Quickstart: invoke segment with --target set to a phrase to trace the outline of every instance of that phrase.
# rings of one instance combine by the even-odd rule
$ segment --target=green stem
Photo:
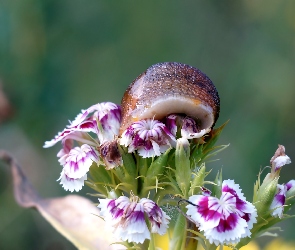
[[[186,236],[187,232],[186,230],[187,226],[187,222],[185,217],[181,214],[179,214],[175,225],[174,228],[172,239],[172,243],[171,241],[169,245],[170,250],[181,250],[185,249]]]
[[[207,249],[208,250],[216,250],[217,248],[218,247],[214,244],[210,244]],[[224,249],[223,248],[222,244],[221,246],[220,244],[220,250]]]
[[[155,238],[153,233],[151,233],[151,240],[150,241],[148,250],[156,250],[155,242]]]

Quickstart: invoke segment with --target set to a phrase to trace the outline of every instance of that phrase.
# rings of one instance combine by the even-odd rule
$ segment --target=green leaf
[[[123,147],[119,145],[118,144],[118,148],[123,160],[123,164],[127,172],[131,177],[135,179],[136,178],[138,173],[134,158],[133,159],[133,154],[131,154],[127,152],[127,148]]]
[[[167,165],[168,158],[170,150],[169,148],[165,153],[161,155],[153,162],[151,164],[147,171],[146,176],[148,178],[154,177],[160,175],[161,173],[162,175]]]
[[[218,172],[214,182],[216,185],[213,186],[213,188],[212,195],[217,197],[220,198],[222,193],[222,171],[221,171],[219,172]]]
[[[204,185],[204,180],[206,175],[206,171],[205,164],[202,164],[200,168],[198,169],[197,173],[194,174],[193,180],[190,188],[189,195],[190,196],[191,196],[199,192],[201,187]]]

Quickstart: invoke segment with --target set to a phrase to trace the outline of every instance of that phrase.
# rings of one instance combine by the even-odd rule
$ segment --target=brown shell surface
[[[133,122],[139,119],[141,117],[135,113],[136,109],[147,109],[152,106],[154,102],[160,98],[164,99],[164,100],[170,97],[177,98],[184,98],[193,102],[197,105],[201,103],[212,107],[214,119],[213,126],[218,118],[220,109],[220,100],[216,88],[210,79],[198,69],[188,65],[174,62],[166,62],[153,65],[133,81],[126,91],[122,99],[121,107],[122,111],[122,120],[120,134]],[[154,114],[152,118],[159,119],[163,118]]]

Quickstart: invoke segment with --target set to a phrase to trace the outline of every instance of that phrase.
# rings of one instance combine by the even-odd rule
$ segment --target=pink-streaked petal
[[[287,187],[284,185],[277,184],[277,191],[272,202],[271,207],[270,205],[270,210],[273,210],[272,213],[271,213],[273,217],[277,217],[282,218],[283,214],[285,201],[286,197]]]
[[[222,192],[228,192],[237,197],[238,197],[243,200],[246,200],[243,193],[242,194],[242,190],[240,188],[239,184],[234,184],[236,183],[232,180],[228,179],[229,180],[224,180],[222,184]]]
[[[174,114],[167,116],[165,120],[165,124],[167,128],[174,137],[176,137],[177,127],[176,118],[177,120],[177,115],[172,115]]]
[[[121,137],[120,140],[120,145],[122,145],[126,147],[132,143],[132,139],[135,135],[134,130],[134,128],[130,126],[131,127],[129,127],[123,132]]]
[[[139,203],[136,204],[136,205],[128,207],[125,219],[123,225],[118,226],[115,230],[114,233],[116,237],[124,241],[139,243],[143,243],[145,239],[150,239],[150,233],[146,224],[144,216],[144,212],[143,205]]]
[[[128,152],[131,153],[137,150],[139,155],[144,158],[158,156],[172,146],[171,141],[173,140],[170,138],[176,139],[174,137],[166,127],[164,124],[156,120],[151,119],[147,119],[132,123],[122,134],[122,136],[120,140],[120,144],[128,148]]]
[[[239,188],[239,185],[235,184],[233,180],[227,180],[222,182],[222,193],[220,199],[213,197],[202,195],[194,195],[189,198],[191,204],[187,205],[187,215],[191,217],[195,222],[200,231],[204,231],[204,235],[212,245],[213,242],[215,245],[224,244],[231,244],[238,243],[241,238],[248,237],[251,235],[250,229],[252,229],[257,217],[257,212],[255,206],[249,202],[246,201],[244,196]]]
[[[65,137],[74,132],[73,130],[69,129],[64,129],[63,131],[58,133],[52,140],[48,141],[45,142],[43,147],[46,148],[53,146],[58,142],[64,139]]]
[[[246,201],[247,205],[247,211],[249,211],[242,216],[240,217],[243,219],[247,222],[248,226],[245,228],[245,232],[241,237],[241,238],[250,237],[251,235],[251,231],[250,231],[253,227],[253,226],[257,221],[257,211],[255,207],[252,203]]]
[[[147,226],[145,221],[144,210],[143,204],[135,201],[130,202],[130,199],[124,196],[122,196],[117,199],[113,200],[109,199],[104,200],[99,198],[100,203],[98,207],[101,209],[101,215],[103,216],[107,226],[111,228],[116,238],[121,240],[130,242],[143,243],[145,239],[150,239],[150,233]]]
[[[247,227],[247,223],[241,218],[235,214],[233,212],[229,217],[220,219],[220,223],[219,226],[211,229],[209,229],[204,232],[204,236],[208,239],[211,244],[213,244],[213,243],[217,246],[221,244],[226,244],[237,243],[240,239],[243,234],[245,234],[245,228]]]
[[[75,191],[77,192],[81,190],[84,185],[84,181],[87,180],[87,174],[86,174],[80,178],[75,179],[67,176],[64,171],[62,171],[60,177],[57,181],[60,181],[60,183],[65,190],[68,191],[72,192]]]
[[[102,132],[100,129],[98,132],[98,136],[100,143],[101,144],[107,141],[111,141],[115,139],[119,134],[119,131],[121,119],[121,111],[120,106],[117,105],[112,103],[104,103],[104,107],[99,111],[96,113],[98,117],[98,121],[99,121],[102,127]]]
[[[120,106],[110,102],[102,102],[104,103],[100,103],[93,105],[87,109],[85,110],[81,110],[81,113],[77,115],[75,119],[66,127],[70,128],[75,127],[77,126],[89,118],[89,115],[94,112],[96,112],[95,115],[99,120],[101,119],[107,114],[111,111],[116,110],[120,111],[120,110]],[[114,114],[120,119],[120,112],[118,113]]]
[[[194,204],[195,204],[195,206],[190,204],[186,206],[188,208],[187,215],[191,216],[191,217],[196,223],[200,224],[201,230],[205,229],[205,227],[212,228],[218,225],[221,215],[217,210],[216,207],[218,206],[219,202],[218,198],[199,195],[194,195],[189,198],[189,201]]]
[[[170,217],[166,215],[166,214],[156,203],[151,200],[144,198],[143,197],[140,201],[140,203],[142,203],[145,211],[148,217],[152,227],[151,230],[152,233],[157,233],[161,235],[165,234],[167,230],[170,218]]]
[[[291,189],[295,187],[295,180],[290,180],[289,182],[285,184],[287,188],[287,192],[288,191]]]
[[[93,105],[86,110],[82,110],[70,124],[67,128],[60,132],[50,141],[46,141],[43,147],[46,148],[50,147],[54,145],[58,142],[63,140],[70,135],[76,132],[83,132],[85,133],[92,132],[97,134],[101,143],[112,139],[118,135],[121,117],[121,113],[120,106],[110,102],[106,102]],[[101,123],[103,131],[98,130],[97,122]],[[91,116],[89,115],[95,113]]]
[[[224,180],[222,186],[222,192],[226,192],[230,193],[234,196],[236,197],[236,203],[235,205],[239,212],[240,211],[246,213],[248,213],[246,204],[246,198],[245,198],[243,193],[238,184],[235,184],[233,180]]]
[[[75,179],[80,178],[86,174],[89,170],[90,166],[92,165],[93,161],[96,162],[98,161],[98,153],[90,146],[86,144],[84,144],[80,147],[76,147],[72,149],[71,150],[67,155],[62,158],[62,163],[64,163],[64,171],[67,176]]]
[[[295,196],[295,180],[290,180],[289,182],[284,185],[287,187],[286,198],[293,197]]]
[[[95,132],[96,130],[95,126],[93,123],[93,121],[90,122],[90,123],[88,122],[81,125],[83,126],[79,127],[67,129],[62,130],[64,131],[57,133],[59,134],[55,136],[55,138],[50,141],[46,141],[43,147],[43,148],[47,148],[53,146],[57,143],[65,140],[72,139],[77,141],[86,142],[86,140],[89,144],[93,144],[93,142],[88,140],[84,138],[84,133],[91,132]]]
[[[193,133],[189,131],[182,129],[181,130],[181,136],[188,139],[199,138],[200,138],[211,131],[211,128],[206,128],[208,129],[204,129],[199,132]]]
[[[186,117],[182,119],[181,136],[184,138],[188,139],[199,138],[210,132],[211,129],[209,128],[201,130],[199,128],[195,120],[189,117]]]
[[[150,233],[144,219],[139,219],[139,217],[142,218],[142,216],[137,216],[136,221],[133,221],[127,228],[119,227],[114,231],[114,235],[115,237],[124,241],[139,243],[143,244],[142,243],[147,239],[150,239]]]
[[[138,147],[138,154],[144,158],[152,157],[161,155],[160,147],[157,143],[153,141],[149,141],[149,142],[144,145],[145,146]]]

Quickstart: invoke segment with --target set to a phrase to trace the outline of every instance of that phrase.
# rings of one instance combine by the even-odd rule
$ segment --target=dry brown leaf
[[[87,199],[76,195],[69,195],[64,197],[45,199],[41,198],[37,192],[32,186],[24,174],[21,168],[11,156],[6,151],[0,151],[0,158],[10,166],[12,172],[14,192],[15,198],[19,205],[26,208],[36,208],[44,218],[59,232],[75,245],[79,249],[102,249],[100,250],[126,249],[121,245],[110,245],[117,241],[112,237],[111,232],[106,230],[104,221],[96,215],[99,215],[99,209]]]

